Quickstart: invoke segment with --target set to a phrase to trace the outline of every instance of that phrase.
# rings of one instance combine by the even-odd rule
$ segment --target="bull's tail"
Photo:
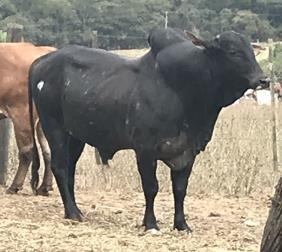
[[[31,186],[34,193],[36,194],[36,190],[38,186],[39,180],[39,175],[38,171],[40,166],[40,160],[38,150],[36,143],[35,134],[35,124],[33,116],[33,107],[32,88],[32,84],[33,86],[31,75],[31,71],[32,67],[31,67],[29,72],[29,76],[28,81],[29,79],[28,88],[28,92],[29,110],[30,126],[31,126],[33,142],[33,150],[32,167]]]

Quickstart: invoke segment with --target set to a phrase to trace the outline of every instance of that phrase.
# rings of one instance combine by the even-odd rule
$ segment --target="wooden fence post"
[[[24,41],[23,34],[23,25],[13,23],[9,23],[7,26],[7,42],[22,42]]]
[[[10,128],[9,121],[6,119],[2,119],[0,122],[0,185],[5,185],[6,181],[6,175],[8,159],[8,148],[9,140]]]
[[[8,154],[9,138],[10,134],[11,126],[10,120],[6,119],[3,119],[3,114],[0,114],[0,126],[0,185],[5,185],[6,181],[6,175],[8,160]],[[22,42],[23,40],[23,26],[18,24],[8,24],[7,27],[7,35],[6,42]]]
[[[269,53],[269,63],[271,74],[270,90],[271,92],[271,105],[272,115],[271,119],[272,123],[272,141],[273,161],[273,169],[276,173],[278,170],[278,157],[277,138],[277,119],[275,102],[274,95],[274,80],[273,61],[273,50],[272,46],[273,46],[272,40],[270,40]]]
[[[94,48],[98,48],[98,32],[95,30],[93,30],[91,34],[91,47]]]

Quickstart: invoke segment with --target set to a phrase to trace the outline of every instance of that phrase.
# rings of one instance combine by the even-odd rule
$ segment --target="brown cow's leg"
[[[53,176],[51,169],[51,158],[50,149],[47,141],[42,130],[40,123],[37,123],[36,129],[37,133],[38,140],[40,144],[43,156],[45,167],[44,175],[43,180],[41,185],[38,189],[37,191],[37,195],[47,196],[49,195],[48,192],[53,190],[52,186],[52,182]]]
[[[18,191],[22,189],[25,178],[30,164],[32,159],[32,150],[33,146],[32,142],[31,133],[29,125],[25,120],[24,118],[28,118],[28,116],[25,117],[24,113],[19,113],[25,111],[16,111],[21,115],[17,117],[12,115],[11,118],[13,122],[16,140],[19,152],[19,163],[16,175],[13,181],[11,186],[8,188],[7,193],[13,194],[18,192]],[[19,120],[15,120],[16,117]]]

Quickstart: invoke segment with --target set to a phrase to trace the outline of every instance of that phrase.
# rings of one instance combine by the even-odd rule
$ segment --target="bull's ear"
[[[262,51],[266,50],[266,48],[262,46],[257,44],[251,43],[251,44],[253,48],[253,49],[260,50],[264,50]]]
[[[251,44],[253,48],[254,49],[265,50],[265,48],[260,45],[253,43],[251,43]]]
[[[193,34],[191,32],[184,30],[185,34],[190,41],[191,39],[191,41],[194,45],[203,47],[207,49],[217,48],[218,46],[218,42],[216,41],[217,39],[210,41],[206,41],[198,38]]]
[[[251,43],[255,56],[258,56],[261,52],[262,50],[266,50],[266,48],[261,46],[261,45],[253,43]]]
[[[190,39],[193,44],[197,46],[201,46],[205,47],[205,42],[202,40],[198,38],[193,34],[191,32],[184,30],[186,31],[184,31],[188,39]]]

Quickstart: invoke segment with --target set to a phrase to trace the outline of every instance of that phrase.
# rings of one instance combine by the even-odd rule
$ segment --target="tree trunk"
[[[261,246],[261,252],[281,252],[282,250],[282,177],[280,177],[280,179],[276,187],[276,191],[274,196],[272,200],[272,204],[266,224],[264,230]]]

